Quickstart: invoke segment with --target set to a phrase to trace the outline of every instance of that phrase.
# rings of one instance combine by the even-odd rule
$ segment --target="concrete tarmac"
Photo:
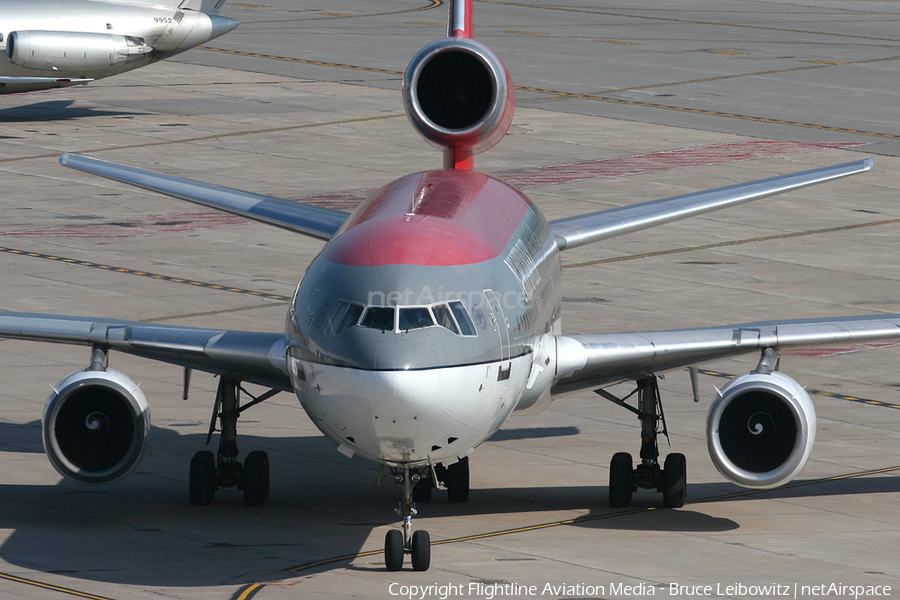
[[[311,424],[295,398],[283,393],[246,412],[239,422],[239,448],[270,453],[273,491],[265,507],[246,508],[238,491],[220,491],[211,507],[190,507],[187,499],[188,460],[205,442],[217,381],[196,373],[188,402],[181,399],[181,370],[116,354],[110,364],[140,383],[151,404],[153,427],[146,456],[136,472],[120,483],[92,489],[61,480],[42,452],[40,421],[49,386],[90,362],[88,349],[1,340],[0,358],[0,594],[5,598],[185,599],[592,597],[867,597],[900,594],[896,543],[900,529],[900,406],[897,347],[876,345],[784,352],[781,369],[808,387],[818,413],[818,437],[809,465],[792,485],[772,491],[744,491],[719,476],[706,454],[705,417],[716,386],[756,366],[755,356],[701,365],[702,400],[694,404],[687,372],[668,372],[661,386],[673,451],[688,455],[688,504],[681,510],[662,509],[659,495],[640,491],[629,510],[610,509],[606,501],[609,459],[615,451],[639,451],[639,424],[633,415],[589,391],[564,396],[538,416],[516,416],[471,456],[472,492],[467,505],[448,504],[440,491],[413,522],[433,536],[432,567],[425,573],[384,571],[381,547],[400,493],[390,480],[377,487],[377,466],[341,455]],[[476,158],[476,168],[520,185],[550,219],[873,156],[877,166],[869,173],[566,252],[563,328],[571,332],[616,332],[835,315],[900,313],[900,205],[897,2],[703,3],[687,0],[667,4],[475,2],[476,35],[505,61],[516,83],[519,106],[510,132],[498,147]],[[60,152],[76,152],[265,194],[346,209],[399,175],[439,166],[440,154],[415,134],[401,110],[400,74],[419,47],[444,34],[446,4],[396,0],[311,5],[277,0],[226,5],[222,13],[243,21],[238,30],[182,57],[84,87],[0,99],[0,309],[279,332],[293,287],[322,243],[66,169],[57,163]]]

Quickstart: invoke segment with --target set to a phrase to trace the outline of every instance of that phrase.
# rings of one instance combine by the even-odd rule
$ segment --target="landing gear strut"
[[[262,506],[269,497],[269,455],[261,451],[250,452],[242,465],[237,459],[239,453],[236,441],[237,435],[237,419],[244,410],[269,398],[279,392],[275,389],[260,396],[244,406],[240,406],[240,382],[222,376],[219,384],[207,441],[209,443],[216,428],[216,421],[220,423],[220,440],[217,456],[209,451],[198,451],[191,460],[189,481],[190,503],[195,506],[205,506],[211,503],[218,488],[235,487],[243,491],[245,505]]]
[[[391,468],[395,482],[401,485],[403,494],[400,504],[395,512],[403,518],[402,532],[396,529],[388,531],[385,538],[384,556],[386,568],[390,571],[398,571],[402,568],[405,554],[411,555],[411,563],[414,571],[426,571],[430,566],[430,537],[427,531],[421,530],[412,532],[412,519],[417,513],[413,499],[413,487],[423,478],[420,472],[412,470],[408,465]]]
[[[609,489],[609,502],[612,507],[620,508],[629,506],[634,491],[638,489],[654,489],[662,493],[664,506],[671,508],[679,508],[684,505],[686,496],[686,460],[683,454],[673,452],[667,456],[662,467],[659,462],[658,434],[668,435],[657,382],[655,376],[650,376],[637,381],[637,388],[638,406],[635,408],[625,403],[626,399],[619,399],[604,390],[597,390],[598,394],[636,413],[641,423],[641,437],[642,443],[640,453],[641,462],[634,468],[631,454],[624,452],[615,453],[610,464]]]
[[[469,467],[468,456],[461,458],[455,463],[446,467],[440,464],[434,465],[433,473],[428,473],[422,476],[413,488],[413,501],[426,503],[432,500],[432,491],[436,487],[435,478],[446,487],[448,501],[452,503],[466,503],[469,496]]]

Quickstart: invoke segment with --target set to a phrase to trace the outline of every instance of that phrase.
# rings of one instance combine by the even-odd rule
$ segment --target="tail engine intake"
[[[780,372],[773,371],[769,373],[749,373],[735,378],[722,389],[710,408],[707,421],[707,441],[711,458],[718,470],[733,483],[752,488],[771,488],[790,481],[802,470],[809,458],[815,438],[816,428],[815,410],[809,395],[797,382]]]
[[[78,371],[66,377],[56,386],[48,399],[43,418],[43,437],[45,450],[50,461],[60,474],[73,481],[96,484],[109,483],[123,478],[134,470],[143,456],[150,427],[148,404],[142,391],[125,374],[109,369],[105,371]]]
[[[490,149],[505,135],[512,121],[515,102],[515,93],[511,78],[502,63],[490,49],[475,40],[467,38],[445,38],[428,44],[412,59],[405,74],[403,85],[403,95],[406,111],[414,127],[430,142],[440,147],[469,150],[474,154]]]

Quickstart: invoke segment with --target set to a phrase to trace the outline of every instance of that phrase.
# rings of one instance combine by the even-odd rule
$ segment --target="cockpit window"
[[[440,304],[432,306],[432,311],[436,320],[438,325],[447,329],[456,334],[460,333],[451,313],[449,307],[445,304]]]
[[[361,326],[374,329],[378,329],[384,331],[394,331],[394,315],[395,309],[392,307],[382,307],[370,306],[367,310],[360,324]]]
[[[435,324],[428,307],[421,306],[417,307],[399,308],[399,314],[398,327],[400,331],[405,331],[433,326]]]
[[[333,308],[328,317],[325,328],[325,335],[337,335],[354,326],[399,333],[436,326],[446,329],[456,335],[477,336],[477,331],[463,303],[459,301],[442,302],[431,305],[398,307],[382,306],[371,306],[365,307],[357,303],[341,300]]]
[[[477,335],[474,324],[469,316],[465,307],[460,300],[450,301],[449,306],[455,316],[461,332],[465,336],[473,336]]]
[[[334,336],[338,335],[356,324],[364,308],[362,305],[342,300],[337,302],[328,317],[325,329],[325,335]]]

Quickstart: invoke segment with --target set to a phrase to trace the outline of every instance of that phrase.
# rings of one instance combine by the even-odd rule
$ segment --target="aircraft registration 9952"
[[[130,377],[107,366],[111,350],[185,367],[185,389],[194,368],[220,376],[214,411],[221,432],[217,454],[201,450],[190,461],[190,503],[208,505],[219,487],[241,488],[247,505],[264,505],[269,495],[268,456],[257,450],[238,461],[237,416],[280,391],[293,392],[317,427],[344,453],[380,463],[401,487],[401,528],[387,532],[383,554],[387,570],[401,570],[408,554],[413,570],[427,570],[432,562],[429,533],[412,529],[412,517],[441,485],[452,502],[465,502],[469,495],[468,456],[515,412],[539,412],[560,394],[588,388],[639,415],[642,446],[637,466],[629,453],[615,453],[610,464],[609,503],[626,507],[637,489],[659,490],[665,507],[680,508],[686,499],[686,460],[680,452],[661,457],[656,437],[666,431],[657,379],[662,372],[744,353],[759,353],[757,368],[732,380],[714,397],[707,418],[708,451],[716,467],[728,480],[753,488],[775,487],[793,479],[808,461],[817,430],[813,405],[803,386],[778,370],[781,350],[795,346],[900,339],[900,315],[760,322],[691,329],[593,334],[562,333],[561,253],[577,247],[693,216],[867,171],[874,163],[869,159],[550,221],[518,189],[474,170],[474,156],[500,142],[511,124],[515,102],[512,79],[497,55],[472,37],[472,0],[451,1],[448,36],[428,44],[411,60],[403,80],[403,101],[412,126],[443,152],[443,168],[400,177],[374,193],[352,213],[316,207],[71,154],[60,157],[63,165],[253,219],[327,242],[305,272],[290,305],[283,334],[168,326],[101,318],[0,312],[0,337],[89,346],[91,364],[55,384],[43,417],[43,439],[50,462],[65,478],[89,484],[116,481],[134,471],[143,454],[149,430],[148,401]],[[604,388],[623,381],[635,381],[635,406]],[[242,381],[265,386],[271,390],[241,405]]]

